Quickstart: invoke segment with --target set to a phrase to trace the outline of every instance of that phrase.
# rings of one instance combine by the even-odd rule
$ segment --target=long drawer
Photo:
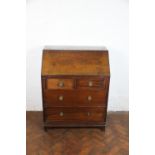
[[[45,109],[45,116],[46,122],[56,121],[57,122],[65,122],[63,121],[73,122],[77,121],[82,122],[105,122],[106,116],[106,109],[104,108],[89,108],[91,107],[83,108],[69,108],[60,107],[56,108],[49,108]]]
[[[106,91],[104,90],[100,90],[96,91],[88,90],[87,91],[83,90],[74,90],[74,91],[69,90],[63,91],[65,90],[55,90],[51,91],[47,90],[45,91],[44,92],[44,105],[45,107],[62,106],[77,106],[75,107],[82,106],[106,106]]]

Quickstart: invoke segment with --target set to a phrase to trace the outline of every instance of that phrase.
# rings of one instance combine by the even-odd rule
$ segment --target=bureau
[[[48,128],[61,127],[99,127],[104,130],[106,123],[107,108],[109,87],[110,77],[110,73],[108,53],[107,49],[103,47],[47,47],[43,49],[42,60],[42,69],[41,74],[42,90],[43,112],[44,129],[47,130]]]

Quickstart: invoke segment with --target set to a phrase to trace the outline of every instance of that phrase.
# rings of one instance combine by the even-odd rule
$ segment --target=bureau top
[[[70,48],[47,48],[47,47],[43,50],[42,65],[42,76],[55,75],[89,75],[93,75],[110,76],[109,62],[108,53],[107,49],[103,48],[98,49],[78,48],[78,49],[74,47]]]

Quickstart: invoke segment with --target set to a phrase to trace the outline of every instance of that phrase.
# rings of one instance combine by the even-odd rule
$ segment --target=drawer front
[[[45,107],[58,106],[62,106],[73,105],[74,101],[75,95],[73,92],[73,91],[66,90],[68,91],[60,90],[54,90],[52,91],[44,91],[44,103]]]
[[[82,91],[78,91],[78,93],[76,93],[76,98],[75,98],[78,103],[83,103],[84,105],[93,106],[104,106],[106,102],[106,91],[102,90],[95,91],[87,90],[88,91],[84,90]]]
[[[90,88],[88,89],[95,88],[104,88],[104,80],[102,79],[78,79],[77,82],[77,88]]]
[[[66,108],[62,107],[60,108],[49,108],[45,109],[45,115],[46,121],[60,121],[64,122],[65,121],[72,122],[76,121],[83,122],[105,122],[106,110],[105,108],[89,108],[91,107],[87,108]]]
[[[50,90],[50,89],[54,89],[52,90],[57,89],[73,89],[74,87],[74,80],[72,79],[58,79],[50,78],[46,80],[46,88]]]
[[[62,106],[106,106],[106,92],[104,90],[96,91],[88,91],[82,90],[78,91],[78,90],[71,91],[67,90],[67,91],[60,90],[57,90],[53,91],[45,91],[44,94],[44,103],[45,107]]]

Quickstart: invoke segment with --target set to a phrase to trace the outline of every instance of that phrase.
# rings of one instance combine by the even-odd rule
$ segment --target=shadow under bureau
[[[41,75],[42,85],[43,111],[44,129],[55,127],[100,127],[105,130],[106,121],[107,109],[109,86],[110,78],[109,60],[108,55],[108,50],[104,48],[84,48],[78,49],[74,47],[70,48],[65,48],[61,47],[57,48],[51,47],[47,47],[43,50],[42,63],[42,71]]]

